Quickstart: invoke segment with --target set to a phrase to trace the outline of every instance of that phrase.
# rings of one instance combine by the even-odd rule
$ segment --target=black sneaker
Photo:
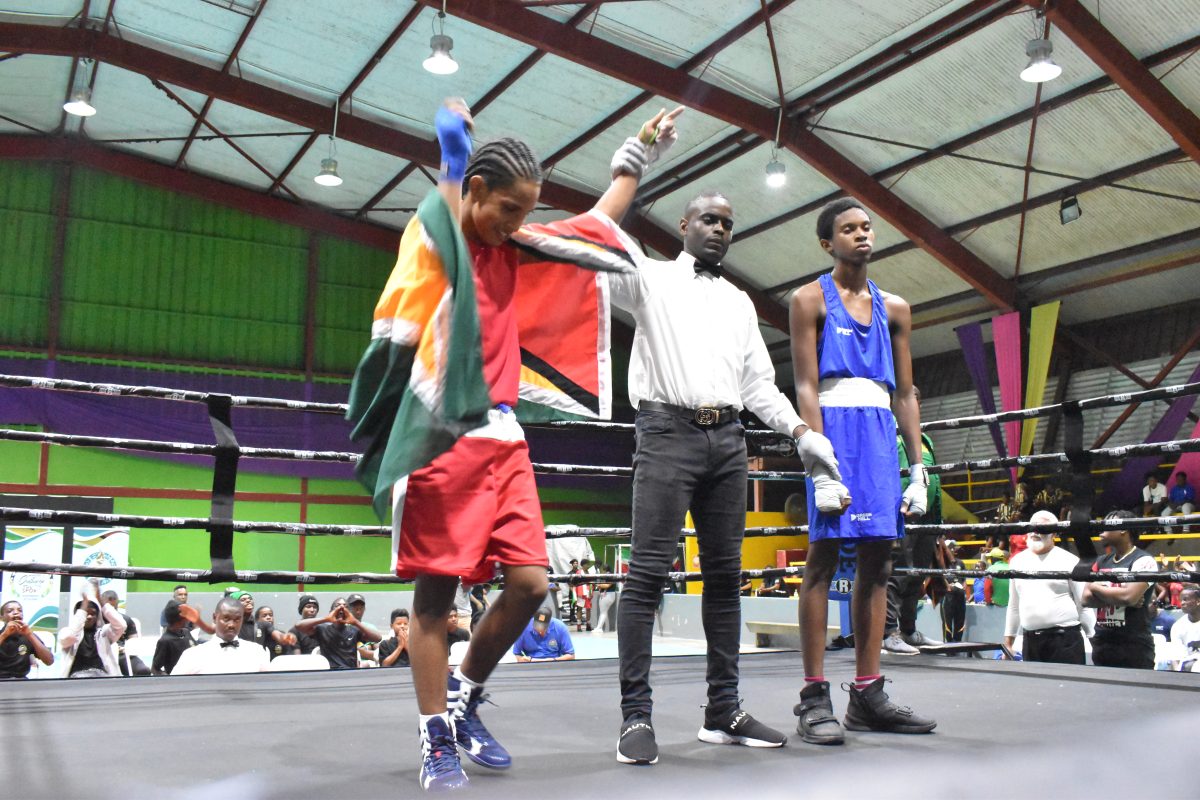
[[[759,722],[748,713],[735,707],[724,719],[711,720],[706,717],[705,723],[698,733],[698,739],[707,743],[720,744],[738,744],[751,747],[768,748],[782,747],[788,741],[785,735]]]
[[[833,714],[829,682],[808,683],[800,694],[801,702],[794,707],[794,714],[798,715],[797,731],[805,742],[822,745],[841,745],[844,741],[844,733],[841,725]]]
[[[617,760],[621,763],[639,765],[652,765],[658,762],[658,751],[653,727],[648,716],[636,715],[627,720],[622,726],[617,751]]]
[[[849,691],[849,705],[844,719],[846,730],[867,731],[913,734],[921,734],[931,732],[937,724],[934,720],[923,718],[915,714],[911,708],[898,706],[891,702],[884,690],[884,678],[880,677],[860,691],[851,684],[843,684],[843,688]]]

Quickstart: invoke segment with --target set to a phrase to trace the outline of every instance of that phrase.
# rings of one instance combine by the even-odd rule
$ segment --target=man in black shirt
[[[291,655],[296,653],[297,638],[292,634],[275,630],[273,609],[264,605],[255,611],[255,624],[262,634],[262,643],[267,649],[272,660],[281,655]]]
[[[35,656],[47,666],[53,664],[53,655],[23,621],[23,609],[19,601],[11,600],[0,606],[0,619],[4,626],[0,630],[0,679],[23,679],[27,677],[31,666],[30,657]]]
[[[229,598],[237,601],[241,604],[244,614],[242,624],[237,638],[267,647],[267,640],[263,629],[256,624],[253,597],[249,592],[235,590],[228,595]]]
[[[466,642],[470,640],[470,632],[459,626],[459,614],[457,608],[451,606],[447,619],[447,642],[449,647],[459,642]]]
[[[319,611],[319,603],[316,597],[310,594],[304,594],[299,599],[298,611],[302,620],[315,618]],[[319,646],[319,642],[312,636],[301,632],[297,626],[292,628],[289,632],[296,637],[300,654],[310,654]]]
[[[1084,606],[1096,608],[1095,635],[1092,639],[1092,663],[1099,666],[1153,669],[1155,660],[1150,603],[1153,591],[1151,582],[1089,582],[1084,584],[1082,600]],[[1136,530],[1104,529],[1100,535],[1101,542],[1110,550],[1092,564],[1092,572],[1156,572],[1157,564],[1149,553],[1137,546],[1140,536]],[[1105,516],[1105,523],[1133,518],[1133,513],[1119,509]]]
[[[157,643],[151,669],[153,675],[169,675],[177,663],[182,652],[196,645],[189,629],[189,624],[180,611],[181,603],[173,599],[167,603],[163,613],[163,618],[167,624]]]
[[[135,676],[150,676],[150,670],[139,657],[126,654],[126,644],[129,639],[137,637],[140,633],[133,618],[121,611],[119,605],[119,596],[115,591],[107,590],[101,596],[102,602],[110,606],[120,614],[126,623],[126,630],[117,641],[117,661],[122,675],[128,677],[131,673]]]
[[[408,650],[409,616],[407,609],[395,609],[391,614],[391,626],[394,637],[382,640],[378,648],[377,655],[380,667],[410,667],[410,660]]]
[[[312,635],[318,642],[322,654],[329,663],[331,669],[357,669],[357,645],[359,641],[378,642],[383,638],[372,626],[362,622],[351,613],[344,598],[337,598],[332,605],[330,613],[324,618],[312,618],[299,621],[295,627],[300,633]]]

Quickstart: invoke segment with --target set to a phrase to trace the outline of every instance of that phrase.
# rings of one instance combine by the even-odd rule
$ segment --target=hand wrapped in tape
[[[929,481],[925,466],[921,464],[914,464],[909,467],[909,475],[910,483],[903,493],[901,507],[902,512],[912,518],[919,518],[927,512],[927,498]]]
[[[817,508],[821,513],[837,515],[842,513],[852,500],[848,490],[841,482],[841,475],[831,442],[821,433],[810,430],[796,438],[797,452],[813,485],[814,491],[814,500]]]

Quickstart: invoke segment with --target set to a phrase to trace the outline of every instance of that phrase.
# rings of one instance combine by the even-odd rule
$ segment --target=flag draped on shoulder
[[[541,422],[558,419],[611,418],[610,317],[607,272],[633,271],[644,256],[628,235],[604,214],[593,211],[557,223],[524,225],[511,239],[526,257],[518,272],[516,301],[521,360],[519,419],[523,422]]]
[[[432,189],[404,231],[396,264],[375,310],[370,344],[359,362],[350,391],[347,419],[354,424],[351,439],[365,442],[365,453],[355,469],[358,479],[373,493],[375,513],[385,518],[394,483],[450,449],[461,435],[484,424],[491,402],[483,371],[482,338],[471,257],[459,228],[442,196]],[[518,417],[525,422],[584,417],[608,419],[611,415],[611,382],[609,298],[605,272],[631,271],[644,256],[632,241],[609,217],[594,211],[561,222],[523,226],[510,240],[524,255],[517,273],[515,303],[521,358]]]
[[[491,403],[484,375],[479,316],[470,256],[458,225],[442,196],[433,190],[424,199],[402,235],[397,261],[374,312],[371,340],[358,365],[350,391],[347,419],[354,424],[351,439],[367,443],[355,473],[373,495],[376,514],[386,517],[392,484],[450,449],[459,436],[483,423]]]

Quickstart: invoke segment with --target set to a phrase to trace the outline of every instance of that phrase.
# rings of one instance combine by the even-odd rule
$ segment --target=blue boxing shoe
[[[482,687],[469,688],[451,674],[448,680],[448,708],[454,724],[457,744],[474,763],[487,768],[499,770],[509,769],[512,762],[510,754],[491,734],[478,716],[478,708],[488,697]]]
[[[469,781],[462,768],[455,743],[455,736],[451,725],[443,718],[439,716],[431,719],[421,727],[420,734],[422,753],[422,764],[419,777],[420,784],[423,789],[433,792],[449,791],[467,788]]]

